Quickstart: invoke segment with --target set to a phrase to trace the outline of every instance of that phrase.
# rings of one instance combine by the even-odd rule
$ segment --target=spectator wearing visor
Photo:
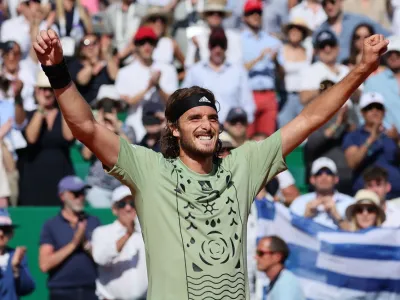
[[[378,195],[374,192],[366,189],[362,189],[357,192],[355,196],[355,203],[349,206],[346,210],[346,216],[350,223],[350,231],[357,231],[366,229],[374,227],[381,227],[385,221],[386,217],[385,213],[380,204],[380,200]]]
[[[122,98],[129,106],[128,115],[126,123],[135,129],[137,140],[141,140],[144,136],[146,132],[142,122],[142,118],[143,106],[146,101],[158,102],[164,105],[168,98],[178,87],[178,83],[177,72],[173,66],[154,61],[152,57],[158,40],[157,36],[152,28],[143,26],[136,33],[133,41],[135,45],[135,61],[119,70],[115,84],[118,91]]]
[[[123,185],[114,190],[112,196],[112,212],[117,218],[112,224],[100,226],[94,230],[92,242],[93,257],[98,266],[98,278],[96,281],[96,292],[100,300],[145,300],[148,285],[146,265],[146,256],[144,243],[137,218],[135,203],[134,199],[129,188]]]
[[[236,145],[236,147],[240,146],[245,143],[247,139],[248,119],[245,110],[240,107],[234,107],[229,111],[225,121],[223,125],[226,131],[233,139]]]
[[[27,262],[26,255],[26,248],[19,246],[15,248],[11,248],[8,244],[13,237],[14,231],[17,226],[13,223],[6,209],[0,209],[0,272],[1,300],[15,300],[20,299],[20,297],[26,296],[32,293],[35,289],[35,283],[30,273]]]
[[[349,69],[347,66],[337,63],[337,59],[339,51],[339,44],[335,35],[330,30],[323,30],[318,33],[314,43],[315,53],[318,58],[318,61],[314,63],[303,71],[301,75],[300,88],[300,99],[303,105],[307,104],[315,98],[320,93],[319,88],[322,81],[328,79],[336,83],[342,79],[349,73]],[[357,100],[359,96],[359,92],[357,90],[352,96],[353,100]]]
[[[100,225],[98,218],[84,213],[85,192],[89,186],[77,176],[67,176],[60,181],[58,187],[59,194],[62,204],[62,209],[56,216],[46,221],[42,229],[40,237],[39,260],[39,266],[42,272],[48,273],[48,279],[47,284],[49,291],[49,300],[71,299],[78,300],[98,300],[95,291],[95,281],[97,277],[97,270],[91,254],[91,239],[94,229]]]
[[[118,120],[118,113],[124,108],[125,104],[120,98],[120,97],[114,85],[102,85],[99,90],[99,92],[93,104],[96,119],[99,123],[118,135],[124,138],[131,143],[135,143],[135,134],[133,128]],[[97,208],[109,208],[111,205],[111,201],[112,191],[121,185],[119,181],[113,177],[105,173],[102,163],[94,155],[92,151],[85,146],[83,146],[81,151],[83,158],[91,163],[88,175],[86,179],[88,183],[91,187],[86,195],[86,199],[91,206]]]
[[[101,86],[106,85],[113,84],[116,78],[119,68],[119,62],[117,56],[110,57],[106,60],[101,59],[101,55],[100,42],[99,37],[93,34],[88,34],[81,40],[77,49],[77,57],[69,65],[69,69],[72,79],[76,84],[78,90],[89,104],[95,99]]]
[[[357,111],[357,107],[350,102],[352,101],[347,101],[335,116],[332,118],[325,124],[309,136],[305,145],[305,150],[304,152],[307,170],[306,173],[307,178],[310,172],[313,161],[320,157],[327,157],[333,160],[337,166],[338,172],[339,182],[337,185],[337,191],[347,194],[352,194],[352,172],[347,163],[342,147],[343,140],[346,134],[356,129],[359,123]],[[329,80],[325,80],[321,82],[320,89],[320,93],[322,93],[334,85],[334,82]]]
[[[162,105],[158,103],[152,102],[146,102],[143,107],[143,118],[142,116],[143,125],[146,131],[146,134],[142,140],[138,145],[151,149],[156,152],[161,152],[160,140],[162,131],[165,126],[165,122],[164,109]]]
[[[270,135],[275,132],[278,112],[278,101],[275,93],[276,85],[276,75],[280,68],[277,61],[277,53],[281,50],[282,46],[281,41],[262,30],[262,12],[263,14],[262,2],[257,0],[248,0],[244,7],[244,20],[246,25],[241,34],[244,60],[245,66],[249,73],[249,83],[252,90],[256,108],[254,120],[249,126],[248,133],[250,136],[256,132],[263,132],[268,135]]]
[[[351,36],[354,30],[359,24],[364,23],[371,24],[377,34],[381,34],[385,36],[389,36],[390,32],[377,23],[366,16],[344,12],[343,7],[344,0],[322,0],[322,5],[327,16],[327,20],[316,30],[317,35],[320,31],[330,30],[334,34],[335,34],[340,42],[340,50],[338,54],[337,61],[342,61],[350,56]]]
[[[209,40],[213,30],[218,28],[223,29],[226,34],[227,44],[225,51],[226,51],[226,60],[233,64],[242,63],[242,44],[240,35],[235,29],[224,28],[223,23],[224,20],[232,15],[232,12],[227,9],[227,0],[205,0],[203,10],[200,14],[204,22],[204,26],[198,27],[191,32],[190,33],[190,28],[187,30],[188,44],[186,55],[185,64],[186,68],[191,67],[196,63],[200,61],[204,62],[209,60],[210,56]]]
[[[362,96],[359,104],[364,122],[364,124],[354,131],[347,134],[343,142],[343,150],[345,153],[346,160],[353,173],[353,192],[356,192],[364,186],[362,174],[367,168],[375,165],[385,168],[389,175],[388,179],[392,187],[388,195],[389,198],[395,198],[400,196],[400,179],[399,156],[398,133],[393,134],[392,130],[384,129],[383,122],[386,109],[383,96],[377,93],[365,93]]]
[[[57,105],[54,93],[50,85],[48,78],[43,71],[38,73],[35,89],[35,99],[37,103],[37,109],[26,114],[27,125],[22,132],[27,143],[27,147],[17,151],[19,157],[18,166],[20,177],[20,183],[19,188],[20,194],[19,201],[20,205],[29,206],[53,206],[59,203],[57,195],[57,184],[65,176],[74,174],[74,170],[71,162],[69,150],[74,138]]]
[[[289,209],[296,215],[311,219],[316,222],[327,227],[336,229],[339,228],[348,229],[349,225],[345,217],[345,212],[348,206],[354,202],[353,198],[347,195],[337,192],[335,187],[339,180],[337,173],[337,168],[335,163],[330,159],[326,157],[321,157],[313,162],[311,173],[310,181],[313,186],[315,191],[300,196],[294,200]]]
[[[220,105],[219,116],[219,123],[224,124],[230,110],[236,107],[241,107],[246,113],[249,122],[253,122],[255,106],[253,97],[249,83],[248,74],[246,70],[242,64],[237,64],[231,63],[226,60],[226,50],[228,46],[228,41],[223,28],[215,28],[211,34],[209,40],[210,57],[208,61],[203,61],[199,62],[188,70],[184,81],[181,87],[186,88],[194,86],[198,86],[206,88],[212,91]]]

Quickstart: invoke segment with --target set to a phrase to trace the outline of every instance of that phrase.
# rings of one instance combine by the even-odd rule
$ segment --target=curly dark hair
[[[163,130],[161,134],[160,145],[161,143],[161,152],[165,158],[170,159],[179,157],[180,152],[180,148],[178,139],[173,135],[171,128],[175,126],[177,127],[179,126],[178,121],[172,123],[173,114],[172,110],[173,104],[177,101],[183,101],[189,97],[196,94],[204,94],[212,103],[216,104],[217,102],[214,95],[210,90],[202,88],[198,86],[194,86],[189,88],[184,88],[176,90],[168,99],[166,105],[165,116],[167,121],[167,125]],[[222,143],[219,139],[216,154],[217,155],[221,148]]]

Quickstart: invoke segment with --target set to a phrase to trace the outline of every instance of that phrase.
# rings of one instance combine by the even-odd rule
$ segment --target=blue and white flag
[[[291,213],[287,208],[280,204],[267,201],[256,201],[258,217],[258,236],[276,235],[287,241],[291,252],[286,265],[299,279],[308,300],[346,300],[350,299],[377,300],[400,300],[400,229],[377,228],[355,232],[347,232],[335,230],[318,224],[309,219],[297,216]],[[261,282],[263,276],[258,276]]]

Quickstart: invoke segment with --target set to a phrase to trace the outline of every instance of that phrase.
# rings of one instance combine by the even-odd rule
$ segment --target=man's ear
[[[171,131],[173,136],[178,138],[179,136],[180,138],[180,134],[177,124],[173,124],[169,123],[168,126]]]

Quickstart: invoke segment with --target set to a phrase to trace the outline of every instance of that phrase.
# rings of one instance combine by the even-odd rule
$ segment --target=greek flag
[[[256,201],[258,220],[258,237],[269,235],[278,235],[287,242],[291,251],[286,267],[297,275],[301,283],[306,297],[310,300],[346,300],[350,299],[377,300],[400,300],[400,229],[376,228],[355,232],[345,232],[325,227],[305,218],[294,215],[287,208],[280,204],[267,201]],[[262,274],[258,274],[258,281],[265,281]],[[265,284],[261,283],[261,289]]]

